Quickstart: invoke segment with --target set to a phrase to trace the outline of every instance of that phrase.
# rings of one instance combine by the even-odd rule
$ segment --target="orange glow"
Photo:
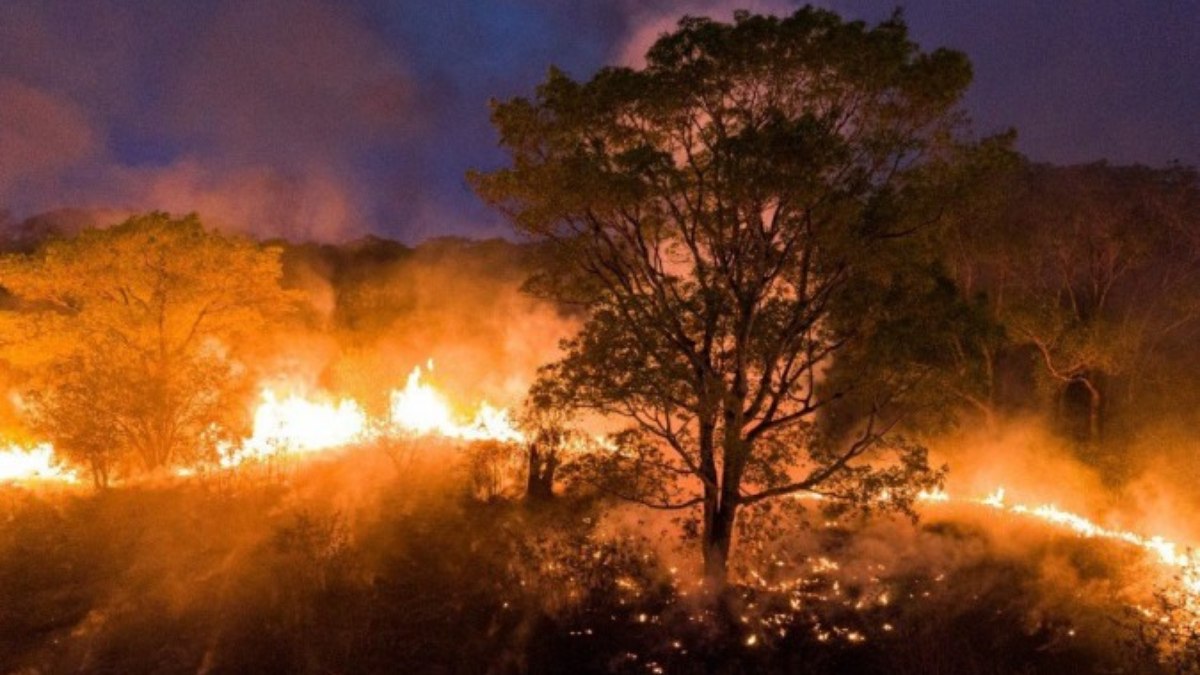
[[[24,447],[14,444],[0,444],[0,483],[35,481],[56,481],[73,483],[79,481],[75,473],[55,465],[53,447],[47,442],[30,447]]]
[[[1126,530],[1107,528],[1085,517],[1059,508],[1053,504],[1043,504],[1034,506],[1018,503],[1010,504],[1005,501],[1005,488],[999,487],[992,493],[982,498],[969,499],[965,502],[980,505],[1019,516],[1032,518],[1067,530],[1081,537],[1119,541],[1140,548],[1150,554],[1156,562],[1177,572],[1181,586],[1200,603],[1200,558],[1180,551],[1180,545],[1157,535],[1149,536]],[[933,492],[923,492],[917,497],[920,501],[931,503],[955,502],[944,490]]]
[[[259,458],[277,453],[304,454],[340,447],[365,440],[368,435],[368,418],[358,403],[349,399],[317,401],[293,393],[282,398],[273,388],[264,388],[261,402],[255,411],[252,434],[222,460],[222,465],[231,466],[250,458]]]
[[[461,440],[495,440],[505,442],[521,442],[525,437],[514,425],[507,409],[494,407],[483,401],[474,416],[467,422],[458,421],[447,398],[431,385],[422,381],[422,369],[418,365],[408,376],[404,389],[392,391],[390,399],[390,426],[393,433],[410,436],[436,435]],[[429,360],[426,367],[432,371],[433,363]]]
[[[297,456],[332,450],[382,437],[417,437],[436,436],[464,441],[493,440],[503,442],[522,442],[525,436],[515,427],[508,410],[481,401],[472,418],[457,418],[449,399],[444,394],[422,379],[422,368],[418,365],[408,376],[405,387],[391,392],[388,420],[371,419],[357,401],[324,394],[300,393],[300,388],[284,384],[263,385],[260,401],[254,412],[252,434],[237,444],[222,446],[219,464],[224,468],[232,468],[246,461],[282,455]],[[40,480],[77,481],[76,473],[54,465],[54,449],[46,442],[30,448],[0,445],[0,482]],[[191,469],[180,469],[178,475],[190,475]],[[430,360],[426,369],[434,368]]]
[[[414,438],[434,436],[465,441],[493,440],[503,442],[522,442],[525,436],[514,424],[508,410],[481,402],[470,417],[457,415],[450,398],[422,377],[434,368],[432,360],[423,368],[417,365],[408,376],[404,388],[391,391],[387,420],[372,419],[357,401],[323,394],[307,394],[282,384],[264,386],[254,415],[252,435],[236,445],[223,448],[220,465],[228,469],[245,461],[284,454],[295,456],[322,452],[383,437]],[[1117,541],[1142,549],[1157,563],[1176,573],[1186,591],[1200,603],[1200,558],[1184,551],[1181,545],[1158,536],[1105,527],[1081,515],[1060,509],[1056,505],[1009,503],[1002,487],[983,497],[955,498],[944,490],[920,492],[918,501],[931,507],[940,504],[971,504],[1023,518],[1034,519],[1081,537]],[[75,472],[56,465],[52,445],[44,443],[29,447],[0,444],[0,483],[31,481],[79,482]],[[596,446],[612,448],[610,441],[597,437]]]
[[[519,443],[524,437],[512,422],[508,410],[482,403],[469,421],[459,421],[447,396],[422,379],[423,369],[418,365],[408,376],[405,387],[391,392],[388,420],[371,419],[355,400],[324,395],[283,394],[289,388],[282,385],[264,387],[261,401],[255,411],[252,435],[238,445],[223,452],[222,467],[233,467],[249,459],[273,456],[277,454],[302,455],[326,451],[382,437],[413,437],[436,436],[467,441],[488,440]],[[425,368],[432,370],[434,364],[430,360]]]
[[[448,402],[442,394],[428,384],[421,381],[422,371],[421,366],[416,366],[408,377],[404,389],[392,391],[390,399],[390,421],[396,428],[413,435],[425,435],[454,429],[453,416]]]

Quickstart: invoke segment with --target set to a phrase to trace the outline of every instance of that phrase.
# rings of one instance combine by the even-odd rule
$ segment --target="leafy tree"
[[[204,457],[214,450],[216,442],[235,433],[244,417],[251,369],[237,358],[239,351],[287,308],[293,296],[280,287],[279,251],[205,229],[195,215],[174,219],[161,212],[138,216],[107,229],[87,229],[71,239],[52,239],[28,254],[13,254],[0,259],[0,282],[18,301],[17,307],[0,317],[5,359],[30,372],[35,424],[63,455],[91,469],[99,485],[105,483],[115,462],[135,463],[148,470]]]
[[[1115,394],[1130,402],[1144,393],[1148,383],[1171,369],[1164,357],[1193,340],[1200,325],[1200,248],[1195,215],[1200,198],[1195,172],[1179,168],[1109,167],[1102,164],[1071,167],[1051,167],[1019,163],[997,177],[1004,197],[991,202],[991,211],[973,219],[954,219],[953,240],[964,242],[954,272],[961,285],[987,294],[988,313],[1004,326],[1013,346],[1031,350],[1044,388],[1060,410],[1072,394],[1080,398],[1079,438],[1098,444]]]
[[[918,489],[939,480],[920,447],[894,439],[902,399],[913,392],[922,356],[938,356],[927,337],[939,331],[915,324],[907,310],[922,299],[939,297],[926,235],[936,217],[937,167],[949,156],[961,119],[956,105],[970,79],[969,63],[956,51],[920,52],[899,16],[872,28],[808,6],[783,19],[738,13],[732,24],[688,17],[649,50],[645,69],[608,68],[582,84],[553,69],[533,100],[519,98],[493,105],[493,119],[512,166],[471,178],[479,194],[509,214],[520,231],[555,248],[552,262],[530,288],[587,308],[589,319],[546,375],[571,392],[576,404],[626,419],[639,431],[613,461],[654,477],[622,481],[630,497],[659,508],[702,508],[702,550],[709,577],[723,581],[739,508],[805,491],[855,503],[907,508]]]
[[[563,462],[568,445],[577,433],[570,427],[570,404],[554,389],[552,381],[539,381],[531,391],[525,402],[518,421],[526,436],[526,500],[531,501],[544,501],[552,498],[556,474]]]
[[[1011,281],[1004,276],[1007,269],[1004,262],[1020,254],[1013,245],[1014,233],[1004,226],[1003,214],[1011,201],[1022,160],[1012,148],[1016,135],[1011,131],[966,148],[950,166],[953,173],[943,182],[953,187],[945,199],[940,222],[940,257],[947,276],[967,301],[966,310],[975,315],[958,333],[950,337],[948,352],[954,363],[940,378],[940,385],[957,400],[960,419],[982,422],[988,429],[997,430],[1003,414],[1015,408],[1007,378],[1013,362],[1025,363],[1013,350],[1020,351],[1006,330],[1000,307],[1004,300],[1003,288]]]

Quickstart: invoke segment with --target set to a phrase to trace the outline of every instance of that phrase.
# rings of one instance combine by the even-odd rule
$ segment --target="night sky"
[[[487,99],[530,93],[552,63],[583,79],[605,63],[635,64],[647,45],[685,12],[728,18],[734,7],[785,13],[799,4],[783,1],[487,0],[219,0],[148,0],[141,2],[0,0],[0,208],[15,218],[66,206],[195,211],[220,226],[297,239],[344,240],[372,232],[414,242],[436,235],[506,235],[503,220],[480,204],[463,182],[466,169],[495,167],[503,161],[487,118]],[[1034,159],[1062,163],[1092,161],[1200,164],[1200,0],[1018,0],[970,1],[912,0],[904,8],[913,37],[925,48],[948,46],[967,52],[976,69],[967,105],[979,134],[1017,127],[1020,149]],[[839,0],[819,4],[874,23],[890,15],[896,0]]]

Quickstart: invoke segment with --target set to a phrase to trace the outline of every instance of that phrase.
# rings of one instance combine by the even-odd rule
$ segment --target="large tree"
[[[550,265],[530,286],[563,301],[582,303],[590,318],[547,374],[574,393],[576,404],[625,418],[639,431],[616,457],[655,479],[617,482],[642,491],[627,496],[656,507],[701,509],[705,571],[723,581],[739,508],[802,491],[845,500],[907,508],[916,491],[937,479],[920,447],[889,440],[901,399],[939,354],[929,348],[937,308],[953,304],[953,289],[938,283],[924,245],[938,206],[929,196],[961,125],[957,104],[971,77],[962,54],[944,50],[921,52],[898,16],[873,28],[809,6],[784,19],[738,13],[731,24],[690,17],[652,46],[643,69],[608,68],[582,84],[554,69],[534,97],[494,104],[493,118],[512,166],[471,177],[480,195],[509,214],[521,232],[551,245]]]
[[[154,212],[105,229],[88,229],[73,237],[49,240],[28,254],[12,254],[0,259],[0,284],[16,298],[16,306],[0,316],[0,341],[6,360],[29,373],[31,414],[36,427],[65,456],[92,470],[98,484],[106,482],[113,465],[128,460],[146,470],[200,458],[239,428],[252,368],[239,358],[239,350],[261,335],[265,324],[287,309],[293,297],[280,287],[280,250],[206,229],[194,215],[178,219]]]

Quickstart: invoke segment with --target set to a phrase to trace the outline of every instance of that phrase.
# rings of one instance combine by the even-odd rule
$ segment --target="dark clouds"
[[[797,4],[788,0],[587,0],[403,1],[261,0],[98,2],[7,0],[0,4],[0,206],[20,216],[63,205],[196,211],[227,227],[295,238],[341,239],[375,231],[411,241],[439,234],[504,234],[504,224],[476,201],[462,180],[465,169],[502,163],[487,117],[487,99],[528,93],[553,62],[581,78],[605,63],[637,63],[640,52],[683,13],[729,16],[733,7],[786,12]],[[977,68],[969,104],[980,131],[1019,128],[1022,149],[1038,159],[1067,163],[1105,158],[1118,162],[1200,163],[1200,80],[1193,71],[1200,58],[1200,3],[1190,1],[1055,3],[1026,0],[962,3],[913,0],[905,12],[914,34],[925,47],[949,45],[969,52]],[[889,15],[895,0],[830,0],[826,4],[850,16],[876,21]]]

